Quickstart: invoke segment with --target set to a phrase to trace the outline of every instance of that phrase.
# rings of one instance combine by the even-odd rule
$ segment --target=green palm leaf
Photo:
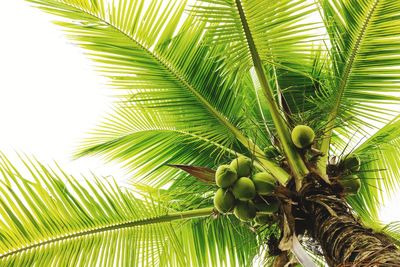
[[[304,19],[310,14],[314,12],[315,7],[307,1],[301,0],[293,1],[283,0],[272,3],[269,1],[248,1],[220,0],[205,1],[199,0],[193,11],[194,14],[210,24],[209,28],[210,39],[209,41],[215,45],[224,45],[229,44],[224,54],[224,59],[233,72],[246,73],[253,65],[253,61],[248,43],[252,42],[246,37],[239,10],[243,9],[249,27],[252,34],[255,47],[264,63],[270,63],[283,66],[288,62],[296,62],[296,66],[302,65],[303,61],[307,61],[309,55],[305,52],[310,48],[309,43],[316,38],[315,32],[311,31],[316,29],[314,23],[304,23]]]
[[[247,73],[253,66],[265,96],[264,105],[268,107],[282,147],[296,179],[296,187],[300,189],[302,180],[308,173],[306,166],[302,163],[300,156],[291,142],[289,128],[282,113],[282,107],[276,104],[274,93],[279,93],[279,89],[275,84],[276,78],[272,80],[268,72],[269,64],[265,70],[266,59],[265,54],[271,51],[284,53],[286,57],[292,52],[296,51],[295,45],[302,44],[306,42],[310,43],[310,36],[305,26],[297,22],[314,11],[305,1],[280,1],[275,4],[265,1],[253,1],[228,0],[224,1],[198,1],[203,4],[195,6],[194,11],[199,17],[209,23],[211,43],[218,46],[218,43],[228,44],[223,61],[229,66],[231,72]],[[308,55],[302,50],[301,55],[307,59]],[[279,43],[277,48],[272,46],[274,42]],[[274,63],[274,57],[269,61]],[[266,11],[269,16],[264,16]],[[300,58],[298,62],[302,62]]]
[[[227,68],[232,72],[246,73],[253,66],[257,67],[255,61],[259,58],[263,65],[265,74],[268,78],[268,87],[274,91],[277,102],[283,101],[278,97],[281,93],[292,111],[297,112],[301,106],[301,111],[305,110],[308,103],[307,98],[314,95],[315,87],[314,81],[320,79],[318,71],[319,63],[315,61],[316,55],[320,52],[318,47],[313,47],[312,43],[321,40],[323,36],[319,33],[320,21],[313,21],[311,15],[317,15],[315,7],[310,1],[289,1],[285,0],[272,2],[268,1],[235,1],[231,0],[221,1],[205,1],[198,1],[193,13],[210,24],[209,29],[209,42],[215,46],[229,44],[223,55]],[[268,106],[267,100],[262,97],[261,106]],[[246,36],[246,28],[252,36]],[[281,110],[286,108],[280,103]]]
[[[61,170],[43,166],[37,161],[23,160],[24,168],[19,170],[2,154],[0,165],[1,180],[0,185],[0,214],[2,219],[0,223],[0,261],[2,266],[31,266],[38,263],[42,266],[60,265],[87,266],[101,265],[136,266],[142,264],[146,266],[215,266],[220,264],[237,263],[247,265],[258,252],[259,242],[255,233],[248,228],[240,227],[237,220],[225,218],[211,219],[212,208],[204,208],[180,212],[173,209],[163,201],[159,194],[146,194],[120,189],[113,180],[101,180],[97,177],[76,179]]]
[[[385,202],[385,197],[389,197],[394,193],[398,191],[400,182],[400,171],[398,160],[398,156],[400,152],[400,117],[397,117],[371,137],[356,149],[353,152],[361,156],[363,163],[359,175],[361,177],[362,185],[361,192],[355,196],[349,199],[350,204],[355,208],[365,221],[376,221],[378,218],[378,212],[381,206],[380,204]]]
[[[192,146],[184,144],[185,140],[179,140],[182,136],[181,132],[200,137],[204,142],[203,146],[213,147],[217,154],[221,152],[214,148],[230,147],[238,143],[250,152],[254,152],[260,157],[263,151],[250,139],[256,140],[254,127],[246,127],[259,124],[261,116],[258,108],[250,98],[244,101],[244,97],[255,95],[250,75],[239,84],[234,76],[227,76],[219,56],[224,47],[215,48],[202,45],[206,25],[189,18],[184,21],[180,30],[174,35],[177,24],[182,18],[181,14],[185,5],[185,1],[179,1],[175,4],[168,4],[165,8],[158,6],[157,1],[152,2],[148,8],[144,8],[144,1],[119,2],[112,8],[99,1],[92,4],[86,1],[52,1],[32,1],[47,12],[70,19],[58,22],[80,46],[84,47],[97,63],[100,71],[112,79],[112,85],[123,90],[126,100],[124,104],[131,114],[142,113],[141,120],[135,119],[130,114],[131,132],[139,133],[138,129],[145,130],[147,137],[166,127],[175,133],[173,137],[164,139],[164,147],[178,142],[189,150]],[[127,159],[131,154],[120,154],[117,146],[128,147],[135,136],[127,135],[126,131],[115,133],[115,129],[120,128],[121,122],[127,122],[126,118],[114,116],[104,123],[114,128],[112,134],[104,127],[85,144],[80,155],[104,152],[112,155],[107,158]],[[164,160],[147,164],[141,159],[142,168],[148,170],[139,175],[150,175],[148,180],[152,180],[157,175],[154,171],[163,164],[169,163]],[[286,173],[274,164],[268,163],[272,171],[286,178]],[[266,138],[258,138],[257,142],[263,146],[267,143]],[[150,150],[152,147],[143,142],[142,150]],[[152,34],[142,34],[149,26]],[[143,16],[147,18],[143,23],[136,20]],[[176,14],[167,17],[163,12]],[[159,25],[169,25],[165,29]],[[162,178],[158,183],[166,183]]]
[[[208,136],[208,132],[201,135],[190,132],[190,129],[177,129],[173,124],[160,119],[156,115],[149,112],[138,112],[138,110],[120,106],[103,124],[99,126],[94,136],[86,141],[85,145],[88,147],[82,154],[93,154],[100,153],[107,160],[122,160],[125,166],[135,174],[135,179],[139,179],[144,182],[148,182],[154,185],[160,186],[169,182],[174,179],[179,179],[183,173],[177,169],[166,166],[167,163],[172,164],[177,164],[182,163],[209,167],[214,168],[217,160],[221,157],[235,155],[235,151],[215,141],[215,136]],[[224,140],[218,140],[224,144]]]
[[[345,137],[349,132],[360,131],[368,135],[368,129],[379,128],[396,116],[399,102],[399,68],[400,58],[398,54],[400,43],[397,37],[400,33],[398,16],[399,2],[395,1],[375,0],[351,1],[344,1],[340,0],[328,1],[320,0],[325,23],[332,47],[330,53],[333,65],[328,97],[326,103],[330,105],[323,107],[329,111],[328,119],[329,123],[328,129],[340,126],[335,130]],[[322,151],[327,153],[329,144],[329,137],[322,142]]]
[[[307,233],[317,239],[329,264],[333,264],[342,253],[344,262],[370,256],[369,246],[352,249],[371,240],[372,247],[382,248],[391,241],[366,229],[351,218],[353,210],[360,216],[364,225],[390,235],[397,241],[397,223],[383,228],[378,219],[379,203],[383,201],[381,190],[391,193],[398,188],[400,173],[397,158],[400,152],[400,121],[398,116],[399,96],[399,28],[398,12],[400,4],[392,0],[322,0],[318,1],[298,0],[198,0],[188,14],[183,12],[188,4],[183,0],[171,2],[136,0],[107,1],[97,0],[27,0],[47,12],[61,17],[56,23],[62,26],[75,43],[82,47],[96,63],[100,73],[108,77],[120,101],[114,110],[81,146],[77,156],[102,155],[105,160],[121,160],[137,182],[139,178],[143,184],[134,184],[132,191],[122,190],[114,182],[84,179],[78,182],[60,170],[55,171],[36,162],[23,161],[28,170],[29,180],[3,156],[0,171],[4,178],[0,185],[1,238],[0,259],[6,264],[29,264],[35,261],[64,264],[68,259],[75,264],[126,265],[129,258],[136,264],[166,266],[188,266],[249,265],[265,246],[265,240],[276,242],[268,236],[282,233],[281,248],[290,248],[295,255],[306,255],[298,243],[290,243],[292,234]],[[213,168],[241,154],[251,157],[255,162],[250,173],[241,175],[249,176],[261,170],[269,172],[281,183],[266,182],[272,189],[267,198],[277,198],[280,208],[272,217],[275,222],[265,227],[255,224],[243,224],[230,215],[220,217],[210,209],[215,185],[206,184],[167,164],[187,164]],[[361,243],[337,238],[336,230],[323,225],[327,222],[344,221],[343,229],[359,229]],[[340,158],[348,153],[354,153],[361,157],[362,166],[347,166],[348,162],[327,168],[335,159],[330,152]],[[361,191],[351,197],[351,187],[343,188],[341,179],[349,174],[359,175],[362,182]],[[298,124],[308,124],[315,133],[291,135],[291,129]],[[318,30],[319,21],[310,22],[309,17],[318,11],[320,22],[325,23],[326,33]],[[400,257],[391,245],[382,256]],[[253,202],[260,201],[260,189],[254,181],[257,192]],[[307,143],[302,147],[296,143],[295,138],[303,138]],[[324,218],[314,223],[307,223],[310,217]],[[239,182],[232,187],[236,196]],[[66,252],[62,255],[55,255],[56,250]]]

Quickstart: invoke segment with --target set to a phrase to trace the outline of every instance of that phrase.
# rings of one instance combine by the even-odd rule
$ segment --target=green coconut
[[[265,214],[258,214],[260,215],[256,215],[256,217],[254,219],[255,223],[259,225],[261,225],[272,224],[274,221],[271,215]]]
[[[254,198],[256,194],[256,191],[255,186],[252,180],[246,177],[242,177],[237,180],[233,186],[232,190],[235,197],[235,198],[243,201],[250,200]]]
[[[237,203],[234,209],[234,213],[236,217],[242,221],[249,221],[256,217],[256,209],[252,201],[241,201]]]
[[[360,178],[356,175],[348,175],[350,176],[346,176],[339,179],[339,182],[343,188],[344,192],[345,193],[350,195],[358,193],[361,187],[361,182]]]
[[[272,145],[266,147],[265,146],[264,151],[266,158],[270,158],[271,159],[277,157],[279,154],[276,148]]]
[[[236,170],[238,177],[246,177],[250,176],[252,168],[252,161],[250,158],[243,156],[239,156],[239,157],[233,160],[230,165],[232,168]]]
[[[304,125],[298,125],[292,130],[291,135],[292,141],[295,145],[296,147],[301,148],[305,148],[309,146],[313,143],[315,136],[313,129],[308,126]]]
[[[214,205],[217,210],[221,213],[226,213],[230,211],[234,208],[235,204],[235,199],[233,193],[225,189],[219,188],[216,193],[214,197]]]
[[[265,201],[263,200],[259,201],[255,203],[256,209],[261,212],[270,213],[274,213],[278,211],[279,207],[279,203],[275,198],[273,199],[269,199]]]
[[[361,162],[358,156],[354,154],[350,154],[350,155],[345,156],[343,160],[341,161],[340,166],[345,169],[354,172],[359,171],[360,169]]]
[[[268,195],[272,194],[275,188],[275,179],[270,173],[266,172],[261,172],[254,175],[253,175],[252,179],[254,183],[256,190],[259,195]]]
[[[234,169],[229,165],[220,165],[217,169],[215,175],[215,180],[217,185],[222,188],[226,188],[234,184],[238,177],[235,169]]]

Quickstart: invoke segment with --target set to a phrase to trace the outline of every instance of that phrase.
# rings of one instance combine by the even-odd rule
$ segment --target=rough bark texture
[[[307,227],[309,232],[321,245],[325,258],[330,266],[400,266],[400,252],[387,236],[374,232],[370,229],[363,227],[352,214],[351,210],[347,204],[341,198],[337,196],[328,188],[315,188],[315,184],[303,187],[303,199],[302,208],[307,214],[308,218],[308,222],[312,222]]]
[[[276,257],[273,263],[272,267],[283,267],[287,264],[289,263],[289,258],[287,252],[282,252],[277,256]]]

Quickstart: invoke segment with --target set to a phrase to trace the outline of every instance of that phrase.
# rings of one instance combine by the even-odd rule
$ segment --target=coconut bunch
[[[349,154],[342,158],[342,160],[338,162],[337,168],[340,174],[338,177],[337,181],[342,188],[344,194],[349,195],[353,195],[358,193],[361,187],[361,181],[359,177],[356,173],[360,170],[361,162],[358,156],[354,154]]]
[[[275,198],[271,196],[276,186],[276,182],[272,175],[267,172],[257,172],[254,167],[251,159],[244,156],[240,156],[234,159],[229,165],[220,165],[217,169],[215,176],[216,183],[219,188],[216,193],[214,199],[214,207],[221,213],[228,213],[233,212],[236,217],[242,221],[248,222],[254,219],[255,222],[260,225],[268,224],[272,222],[270,215],[278,210],[279,206],[278,202]]]
[[[356,174],[360,169],[361,162],[358,156],[354,154],[349,154],[342,158],[339,163],[333,166],[333,171],[332,176],[335,177],[334,181],[338,184],[340,188],[342,193],[346,195],[352,195],[357,194],[361,187],[361,182],[357,174]],[[311,148],[315,138],[315,134],[312,128],[306,125],[298,125],[294,127],[291,133],[292,142],[298,149],[305,150]]]
[[[279,208],[279,202],[273,195],[275,189],[277,185],[276,180],[269,172],[261,171],[255,168],[251,159],[244,156],[238,156],[229,164],[220,165],[215,172],[215,181],[218,187],[214,197],[214,206],[221,214],[232,213],[242,221],[251,222],[253,219],[256,224],[261,225],[272,223],[272,214],[277,212]],[[334,172],[329,175],[331,180],[339,188],[339,192],[345,195],[357,194],[361,186],[361,182],[357,174],[360,168],[361,163],[359,157],[353,154],[349,154],[342,158],[338,163],[334,165]],[[312,128],[306,125],[297,125],[291,132],[292,143],[305,155],[311,151],[316,152],[311,146],[314,144],[315,134]],[[265,149],[266,156],[277,158],[280,154],[276,147],[271,146]]]

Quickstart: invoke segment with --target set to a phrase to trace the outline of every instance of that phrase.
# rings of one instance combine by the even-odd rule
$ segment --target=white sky
[[[94,72],[91,61],[86,58],[82,50],[71,44],[57,27],[50,22],[53,17],[29,6],[27,2],[17,0],[2,2],[0,21],[1,25],[0,52],[0,150],[11,156],[17,151],[33,155],[44,163],[52,163],[54,159],[67,171],[74,174],[84,173],[88,175],[90,170],[97,174],[106,176],[113,174],[116,178],[121,177],[121,172],[117,167],[110,165],[106,166],[92,157],[72,161],[72,153],[84,134],[94,127],[100,119],[111,107],[111,97],[106,96],[112,92],[104,87],[105,79]]]
[[[35,156],[44,163],[51,163],[55,160],[68,172],[74,174],[82,173],[87,174],[92,171],[98,175],[106,176],[112,175],[123,182],[126,178],[117,166],[110,164],[105,165],[99,160],[92,157],[75,160],[71,159],[72,152],[85,133],[91,129],[111,107],[111,98],[107,95],[112,92],[104,86],[105,80],[94,72],[91,62],[85,56],[82,50],[71,44],[57,27],[50,22],[52,17],[36,9],[29,7],[29,4],[21,0],[9,0],[2,3],[0,19],[1,30],[0,34],[0,150],[13,158],[15,151],[22,152]],[[400,214],[399,210],[400,196],[387,203],[381,212],[381,219],[386,222],[400,220]]]

